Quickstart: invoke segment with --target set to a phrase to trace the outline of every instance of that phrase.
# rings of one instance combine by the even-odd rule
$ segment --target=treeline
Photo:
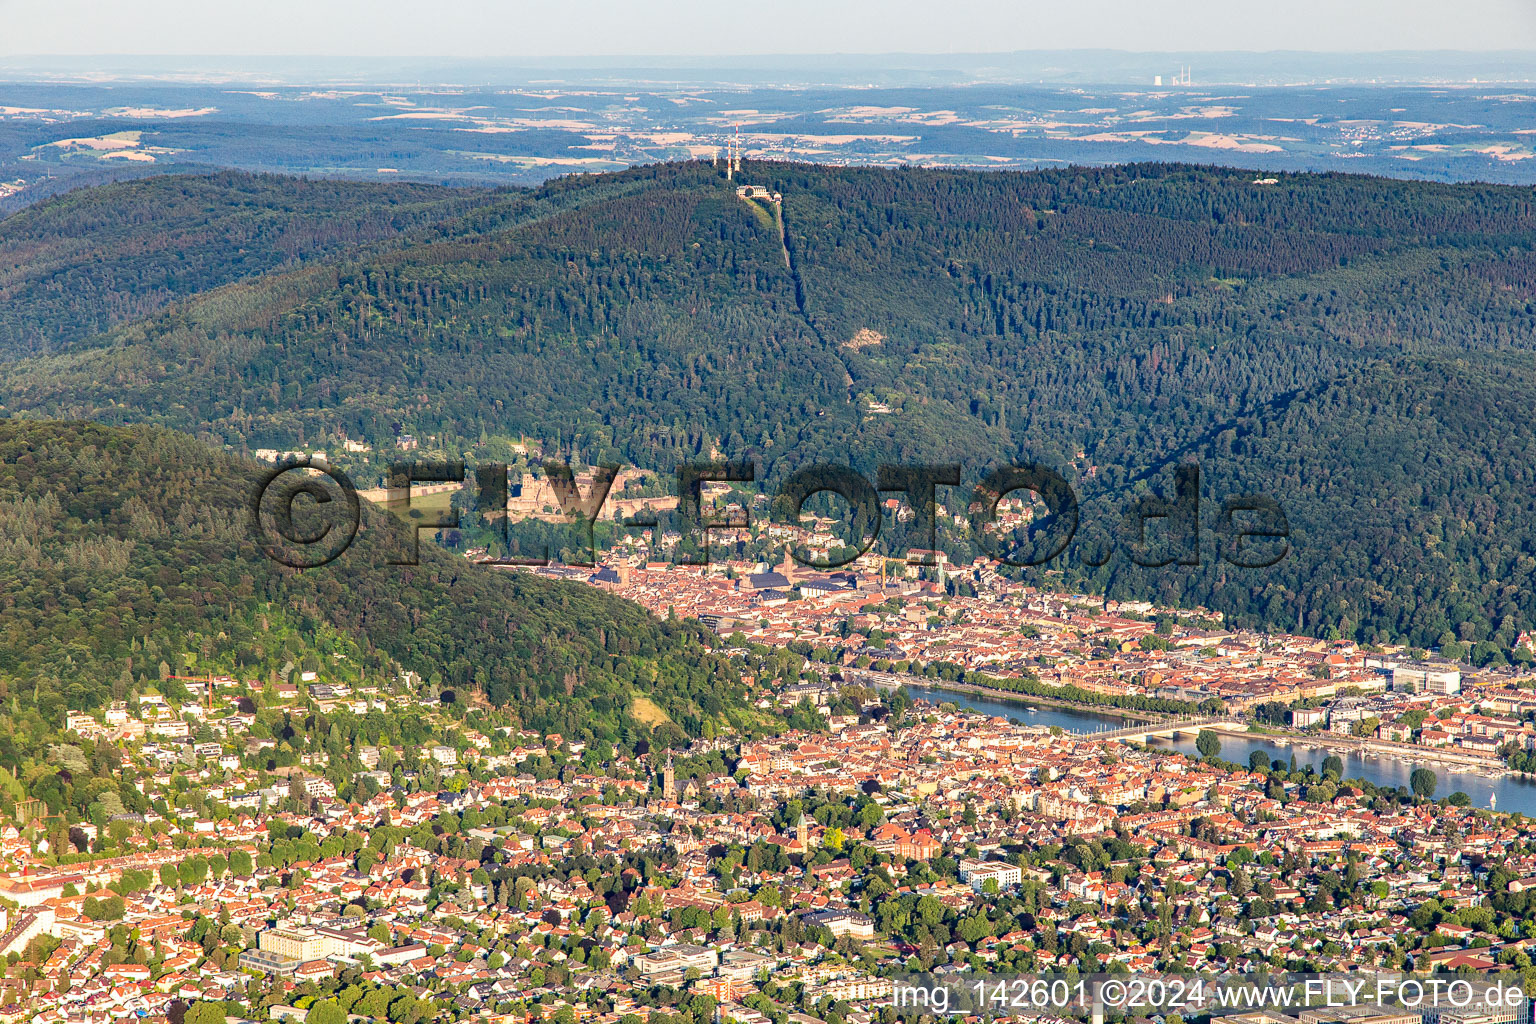
[[[1071,684],[1055,684],[1042,682],[1033,673],[1014,677],[1001,677],[947,663],[934,662],[910,669],[913,674],[938,681],[954,683],[1089,706],[1097,706],[1169,714],[1220,714],[1224,709],[1222,702],[1214,698],[1199,702],[1136,694],[1105,693]],[[887,663],[887,668],[881,669],[881,661],[871,666],[877,671],[906,671],[900,663]]]
[[[1077,704],[1170,714],[1220,713],[1223,707],[1219,701],[1196,702],[1137,694],[1117,694],[1088,689],[1071,684],[1055,685],[1025,678],[995,677],[974,673],[965,681],[979,685],[1031,696],[1038,696]]]

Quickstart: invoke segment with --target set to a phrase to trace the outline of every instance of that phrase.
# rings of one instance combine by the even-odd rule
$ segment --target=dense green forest
[[[364,504],[363,525],[353,546],[323,570],[293,571],[258,550],[246,503],[261,480],[260,468],[171,431],[10,420],[0,426],[0,700],[14,713],[20,700],[58,722],[64,709],[90,707],[175,672],[231,672],[259,682],[312,656],[346,655],[365,678],[390,684],[398,667],[441,676],[443,687],[480,687],[495,704],[514,705],[521,725],[575,736],[608,735],[638,726],[629,711],[634,695],[648,695],[682,731],[697,735],[742,707],[740,671],[707,651],[702,626],[658,622],[645,609],[588,587],[478,569],[425,543],[417,566],[391,565],[405,555],[406,531],[396,518]]]
[[[206,176],[155,177],[105,188],[81,189],[45,201],[7,218],[0,229],[0,357],[51,351],[125,321],[148,315],[176,300],[239,279],[392,240],[448,218],[488,193],[407,184],[384,186],[225,172]]]
[[[526,435],[552,450],[670,471],[678,460],[716,453],[754,462],[770,483],[809,461],[851,460],[871,476],[877,459],[961,461],[971,484],[986,467],[1029,457],[1059,468],[1083,497],[1079,540],[1037,578],[1222,610],[1239,623],[1433,645],[1450,638],[1506,648],[1536,618],[1533,441],[1527,420],[1536,336],[1536,199],[1527,189],[1294,174],[1264,185],[1250,172],[1162,164],[995,174],[749,163],[740,179],[782,191],[782,211],[742,200],[708,164],[670,164],[560,180],[536,190],[478,194],[411,236],[216,287],[89,339],[0,366],[0,401],[10,413],[162,424],[238,450],[330,443],[343,434],[389,449],[400,432],[471,459],[487,443]],[[1223,496],[1263,492],[1280,502],[1291,524],[1291,553],[1269,569],[1238,569],[1220,561],[1208,534],[1203,566],[1140,569],[1119,554],[1095,568],[1101,540],[1137,493],[1172,493],[1171,467],[1191,459],[1201,463],[1207,527]],[[21,307],[13,331],[38,333],[50,310]],[[87,192],[101,205],[139,183]],[[14,243],[15,218],[0,222],[0,246]]]

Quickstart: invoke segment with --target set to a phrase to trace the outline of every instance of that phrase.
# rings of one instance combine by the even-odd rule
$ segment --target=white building
[[[57,915],[51,907],[39,907],[19,914],[15,922],[0,935],[0,956],[8,956],[11,952],[22,953],[34,937],[51,931]]]
[[[983,892],[987,880],[994,879],[999,891],[1018,885],[1022,880],[1022,872],[1018,866],[1000,861],[985,861],[973,859],[963,859],[959,865],[960,879],[970,885],[975,892]]]
[[[703,974],[714,970],[719,961],[718,952],[715,948],[684,944],[677,944],[663,947],[634,957],[632,962],[645,975],[666,973],[674,971],[685,972],[690,968],[696,968]]]
[[[1443,695],[1459,694],[1461,687],[1461,672],[1453,665],[1442,665],[1420,662],[1407,662],[1394,667],[1392,671],[1392,687],[1394,691],[1416,693],[1422,692]]]

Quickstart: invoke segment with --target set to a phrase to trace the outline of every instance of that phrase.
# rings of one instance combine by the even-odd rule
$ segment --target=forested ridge
[[[295,571],[269,559],[259,548],[245,505],[261,479],[260,467],[167,430],[12,420],[0,423],[0,702],[15,712],[18,699],[58,722],[67,708],[89,708],[172,673],[228,672],[259,685],[308,658],[345,654],[352,677],[388,684],[399,667],[441,676],[442,687],[479,687],[494,704],[512,704],[526,726],[573,735],[617,735],[638,727],[629,710],[635,695],[648,696],[675,723],[677,739],[741,710],[740,673],[707,651],[702,626],[659,622],[641,607],[589,588],[474,567],[425,543],[417,566],[388,564],[404,558],[406,530],[394,517],[366,505],[359,537],[345,554],[321,570]]]
[[[66,348],[0,365],[0,399],[10,413],[163,424],[239,450],[327,443],[344,434],[389,449],[400,432],[471,457],[487,439],[529,437],[554,450],[661,469],[710,453],[754,461],[770,482],[807,461],[956,460],[974,474],[1006,460],[1039,459],[1064,472],[1084,496],[1085,537],[1141,490],[1171,491],[1168,469],[1185,459],[1200,461],[1209,499],[1260,491],[1281,500],[1293,525],[1293,553],[1274,568],[1137,569],[1118,557],[1097,570],[1070,556],[1044,578],[1220,609],[1245,624],[1436,644],[1446,635],[1504,645],[1536,620],[1529,408],[1536,320],[1536,199],[1528,189],[1294,174],[1264,185],[1250,172],[1168,165],[988,174],[749,163],[738,179],[782,191],[789,267],[769,208],[738,199],[721,173],[701,164],[661,165],[478,196],[401,242],[234,281]]]
[[[406,184],[384,186],[224,172],[202,176],[155,177],[99,188],[77,190],[43,201],[0,222],[0,357],[57,350],[130,319],[145,316],[178,299],[238,279],[391,240],[449,218],[490,193]]]

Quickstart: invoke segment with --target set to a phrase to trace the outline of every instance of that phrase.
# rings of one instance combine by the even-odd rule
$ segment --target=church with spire
[[[803,854],[809,853],[811,840],[808,820],[802,811],[795,824],[794,837],[785,846],[786,851],[790,853]]]

